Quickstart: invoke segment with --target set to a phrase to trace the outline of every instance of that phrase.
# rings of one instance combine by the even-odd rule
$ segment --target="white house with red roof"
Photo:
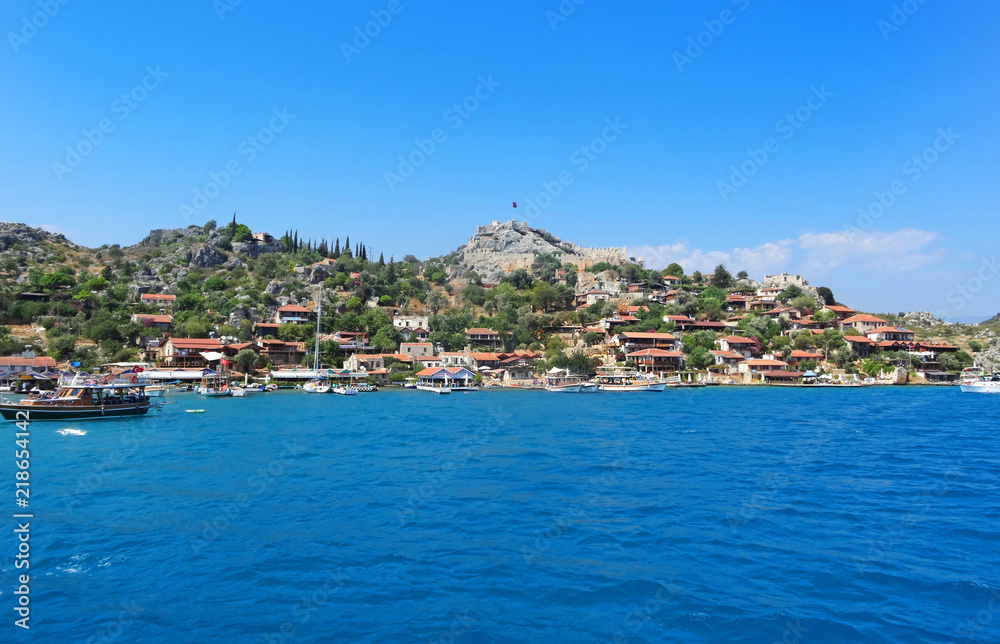
[[[726,352],[734,352],[741,355],[746,359],[750,359],[755,354],[760,352],[760,344],[755,339],[734,335],[730,335],[717,340],[720,350]]]
[[[886,325],[887,321],[872,315],[866,314],[856,314],[840,321],[840,328],[842,331],[852,327],[864,334]]]
[[[276,312],[275,321],[278,325],[287,324],[304,324],[311,321],[313,313],[309,308],[296,304],[288,304],[278,308]]]

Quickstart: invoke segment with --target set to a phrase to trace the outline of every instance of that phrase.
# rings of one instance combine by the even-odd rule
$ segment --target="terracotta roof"
[[[170,294],[161,294],[147,293],[141,295],[141,300],[158,301],[175,301],[177,296]]]
[[[497,361],[500,359],[498,355],[494,353],[484,352],[470,352],[469,355],[470,358],[477,361]]]
[[[720,357],[726,358],[737,359],[742,359],[745,357],[740,354],[733,351],[728,351],[712,350],[711,353]]]
[[[417,342],[411,343],[405,342],[401,343],[400,347],[429,347],[433,348],[433,344],[424,342]]]
[[[854,313],[855,311],[848,307],[837,305],[827,305],[823,308],[825,308],[832,311],[840,313]]]
[[[662,357],[683,357],[683,353],[672,351],[668,351],[660,349],[646,349],[636,352],[628,353],[627,357],[639,356]]]
[[[6,357],[0,357],[0,366],[4,367],[17,366],[47,367],[54,368],[56,364],[54,359],[46,356],[31,358],[25,358],[18,356],[8,356]]]
[[[384,354],[377,354],[383,358],[393,358],[400,361],[405,362],[412,362],[413,358],[409,354],[393,353],[388,353]]]
[[[858,343],[869,344],[874,344],[874,341],[870,339],[865,336],[850,336],[846,335],[842,337],[845,341]]]
[[[747,360],[740,364],[746,364],[750,366],[782,366],[786,367],[789,365],[785,362],[777,360],[765,359],[750,359],[752,360]]]
[[[671,320],[677,322],[693,322],[694,320],[686,316],[674,315],[663,316],[668,320]]]
[[[215,339],[172,338],[171,338],[167,341],[177,348],[186,349],[221,349],[223,346],[219,340]]]
[[[155,323],[172,323],[173,319],[170,315],[156,315],[136,314],[136,319],[140,321],[148,320]]]
[[[664,281],[665,280],[672,280],[679,281],[680,278],[670,275],[667,275],[663,276]]]
[[[623,332],[619,335],[629,338],[644,339],[652,339],[673,340],[677,338],[669,333],[647,332]]]
[[[913,332],[902,327],[883,326],[872,330],[867,332],[867,335],[886,333],[907,333],[912,334]]]
[[[499,335],[497,331],[485,328],[471,328],[466,330],[466,335]]]
[[[886,320],[867,314],[858,314],[845,319],[840,323],[844,324],[848,324],[856,322],[878,323],[885,324]]]
[[[788,357],[794,358],[813,359],[818,359],[824,357],[820,354],[814,353],[806,351],[798,350],[792,350]]]
[[[739,336],[731,335],[719,340],[723,340],[730,344],[758,344],[755,340]]]
[[[292,312],[309,313],[313,312],[309,309],[299,305],[289,304],[290,305],[285,305],[276,309],[280,312]]]

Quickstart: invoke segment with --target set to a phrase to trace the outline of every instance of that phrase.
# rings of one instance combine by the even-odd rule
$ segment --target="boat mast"
[[[322,313],[322,282],[319,285],[319,303],[317,319],[315,344],[314,353],[314,367],[315,375],[318,376],[319,358],[319,346],[320,328]]]

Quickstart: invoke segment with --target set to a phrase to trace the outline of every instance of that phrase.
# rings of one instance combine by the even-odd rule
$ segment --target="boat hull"
[[[582,384],[572,384],[570,385],[566,385],[546,386],[545,390],[550,392],[559,393],[582,393],[584,388]]]
[[[611,385],[603,384],[599,386],[601,391],[618,392],[641,392],[645,391],[654,392],[661,392],[665,390],[667,384],[644,384],[622,385]]]
[[[994,394],[1000,394],[1000,386],[995,385],[991,386],[975,385],[977,384],[965,385],[964,384],[960,386],[962,393]]]
[[[14,404],[0,404],[0,413],[6,421],[15,421],[26,420],[30,422],[43,421],[101,419],[144,415],[149,411],[149,402],[132,405],[110,406],[95,406],[57,407],[29,406]],[[17,418],[18,412],[26,412],[28,418]]]
[[[417,385],[416,388],[422,391],[427,391],[438,394],[451,394],[451,389],[447,387],[436,387],[425,385]]]

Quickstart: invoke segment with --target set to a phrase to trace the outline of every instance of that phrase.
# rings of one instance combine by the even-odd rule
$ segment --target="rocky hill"
[[[987,325],[1000,323],[1000,312],[998,314],[989,319],[984,321],[979,324],[983,325]]]
[[[485,282],[496,283],[508,272],[521,268],[528,269],[538,253],[560,253],[562,261],[575,264],[580,268],[586,268],[603,261],[615,265],[623,265],[627,262],[626,247],[586,248],[570,242],[565,242],[542,229],[532,228],[525,222],[510,221],[504,222],[494,221],[488,225],[477,227],[476,232],[466,244],[457,249],[458,259],[450,267],[450,277],[457,278],[469,270],[476,271]]]

